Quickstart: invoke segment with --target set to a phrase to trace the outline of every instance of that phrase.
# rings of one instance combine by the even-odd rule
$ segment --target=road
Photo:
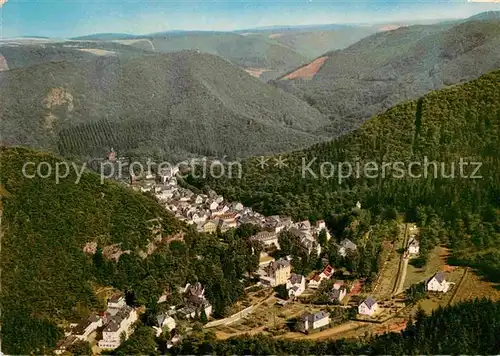
[[[404,283],[406,278],[407,270],[409,259],[409,254],[406,253],[406,248],[408,243],[409,224],[405,224],[405,228],[403,242],[403,248],[405,251],[401,255],[396,282],[394,286],[393,292],[391,296],[398,295],[404,291]]]

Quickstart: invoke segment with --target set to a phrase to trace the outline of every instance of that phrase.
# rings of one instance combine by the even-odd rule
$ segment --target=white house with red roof
[[[310,279],[309,283],[309,287],[314,289],[318,288],[322,281],[326,279],[330,279],[332,276],[334,272],[334,268],[329,265],[327,265],[323,270],[321,273],[317,273]]]

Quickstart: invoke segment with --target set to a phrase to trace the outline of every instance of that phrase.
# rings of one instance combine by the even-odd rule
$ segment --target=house
[[[243,210],[244,208],[243,204],[242,204],[239,202],[233,202],[231,205],[232,209],[235,211],[239,212]]]
[[[212,211],[218,210],[216,209],[220,206],[219,205],[216,201],[213,201],[209,203],[209,209]]]
[[[378,303],[371,297],[369,297],[363,301],[358,307],[358,312],[359,314],[372,316],[378,309],[379,308]]]
[[[296,274],[292,274],[286,283],[286,288],[288,292],[289,298],[292,298],[300,296],[305,290],[306,283],[305,278],[304,276]]]
[[[322,281],[320,274],[316,273],[309,281],[309,283],[308,285],[310,288],[317,289],[320,285]]]
[[[263,226],[266,230],[272,231],[277,234],[281,233],[285,228],[285,226],[278,220],[273,219],[271,218],[267,218]]]
[[[323,279],[330,279],[334,273],[334,268],[329,265],[327,265],[320,274],[320,277]]]
[[[69,335],[68,337],[60,341],[56,344],[56,348],[54,351],[55,355],[60,355],[66,353],[67,348],[72,345],[79,341],[79,339],[73,335]]]
[[[339,283],[335,283],[333,287],[328,296],[328,300],[333,303],[340,303],[344,298],[347,294],[347,289],[343,284]]]
[[[359,209],[361,209],[361,203],[358,201],[356,204],[356,208]]]
[[[93,332],[103,325],[103,322],[101,318],[97,315],[91,315],[86,321],[80,324],[74,329],[73,330],[72,334],[78,339],[82,341],[87,341],[90,335]]]
[[[278,240],[278,236],[279,235],[274,232],[263,231],[258,233],[250,238],[251,241],[257,241],[261,242],[264,246],[269,247],[275,246],[278,250],[280,248]]]
[[[107,308],[110,309],[120,309],[126,306],[126,302],[124,296],[119,294],[115,294],[108,300],[107,304]]]
[[[310,231],[311,229],[311,225],[309,221],[307,220],[296,223],[296,227],[300,230],[305,231]]]
[[[315,313],[307,313],[302,315],[299,320],[297,326],[298,330],[304,332],[308,332],[314,330],[316,330],[329,325],[330,321],[329,314],[324,311],[320,311]]]
[[[334,268],[329,265],[327,265],[323,270],[323,271],[314,275],[309,282],[309,287],[315,289],[317,289],[323,280],[331,278],[334,272]]]
[[[337,247],[338,247],[338,252],[342,257],[346,257],[348,253],[349,252],[353,252],[357,250],[357,246],[351,240],[347,239],[343,239]]]
[[[204,201],[202,196],[200,195],[196,195],[193,200],[193,196],[192,198],[193,202],[198,205],[203,203],[203,201]]]
[[[446,293],[449,289],[452,283],[446,281],[446,278],[444,272],[438,272],[429,279],[425,281],[425,286],[427,291],[438,292]]]
[[[169,179],[166,183],[167,185],[172,186],[177,186],[178,182],[177,183],[177,178],[175,177],[173,177]]]
[[[197,224],[202,224],[206,222],[208,218],[209,217],[205,214],[201,212],[196,212],[195,214],[194,212],[190,218],[193,223],[199,225]]]
[[[307,234],[300,239],[300,243],[302,247],[306,252],[309,256],[313,251],[315,251],[318,258],[321,254],[322,248],[318,241],[312,236],[309,234]]]
[[[169,332],[170,331],[176,328],[176,323],[174,319],[166,313],[161,313],[159,314],[158,314],[156,319],[157,321],[157,326],[153,327],[156,333],[156,336],[159,337],[165,328],[167,328]]]
[[[299,239],[301,246],[305,249],[307,254],[311,254],[315,250],[318,256],[321,254],[321,246],[315,238],[311,233],[309,229],[301,229],[298,227],[293,227],[289,229],[290,234],[291,234]],[[309,225],[304,222],[296,224],[302,226]]]
[[[179,171],[179,167],[175,166],[176,167],[167,167],[159,169],[159,171],[157,175],[159,176],[161,182],[164,184],[169,180],[177,175]]]
[[[211,234],[215,234],[217,232],[218,222],[219,221],[214,220],[210,220],[206,222],[202,224],[201,223],[202,229],[201,233],[202,232]]]
[[[410,255],[418,255],[419,253],[419,241],[413,237],[411,237],[409,241],[407,250]]]
[[[267,265],[264,270],[267,276],[261,277],[261,283],[272,287],[284,284],[286,284],[291,275],[291,266],[290,262],[286,260],[280,259],[280,260],[272,262]]]
[[[231,221],[223,220],[219,220],[219,227],[221,232],[223,233],[231,229],[233,229],[237,227],[237,223],[236,220]]]
[[[206,289],[198,282],[194,284],[187,283],[183,291],[185,302],[185,307],[180,309],[179,313],[186,318],[193,318],[200,315],[203,310],[208,318],[212,313],[212,306],[205,297],[204,293]]]
[[[114,349],[118,347],[125,338],[126,341],[131,333],[131,327],[137,320],[137,315],[136,310],[128,306],[124,306],[115,313],[111,315],[107,318],[108,320],[102,332],[103,339],[98,342],[99,349]]]
[[[188,296],[195,296],[199,298],[204,298],[204,294],[205,290],[201,283],[198,282],[194,284],[187,283],[183,290],[183,294],[185,294]]]

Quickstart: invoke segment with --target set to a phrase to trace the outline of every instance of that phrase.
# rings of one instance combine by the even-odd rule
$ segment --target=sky
[[[490,2],[472,2],[484,0],[313,0],[125,0],[0,0],[0,37],[39,36],[64,38],[97,33],[119,33],[144,34],[172,30],[210,30],[225,31],[279,25],[304,25],[342,23],[387,23],[402,21],[453,18],[464,18],[488,10],[500,10],[500,0],[489,0]]]

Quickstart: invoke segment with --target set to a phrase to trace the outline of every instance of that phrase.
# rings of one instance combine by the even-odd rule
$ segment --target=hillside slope
[[[103,300],[96,297],[96,290],[105,279],[99,277],[91,258],[82,251],[87,242],[96,242],[99,249],[118,243],[123,251],[130,250],[132,254],[120,257],[121,264],[114,275],[110,276],[113,285],[122,287],[125,267],[128,259],[140,267],[137,251],[144,248],[152,237],[147,225],[147,219],[163,218],[163,234],[167,235],[181,230],[181,225],[153,200],[113,183],[100,184],[98,175],[85,173],[79,183],[75,184],[77,178],[74,172],[56,185],[53,174],[47,179],[23,177],[21,168],[25,162],[47,162],[54,167],[59,160],[49,155],[25,149],[2,147],[0,153],[0,175],[2,223],[1,258],[2,278],[2,351],[11,354],[43,353],[42,346],[53,347],[61,335],[56,326],[65,320],[83,317],[88,310],[103,310]],[[137,278],[129,273],[126,283],[128,287],[139,290],[142,278],[140,270],[136,270]],[[167,281],[157,278],[158,286],[150,285],[153,295],[166,286]]]
[[[138,57],[149,52],[142,49],[117,43],[109,42],[64,41],[48,41],[40,43],[36,41],[22,40],[4,41],[0,46],[0,53],[5,59],[10,70],[23,68],[53,62],[91,60],[101,56],[118,56],[126,58]]]
[[[316,145],[308,149],[280,156],[287,166],[279,168],[277,157],[271,157],[263,170],[258,159],[244,161],[241,179],[222,178],[190,182],[195,185],[214,189],[235,201],[240,201],[267,215],[282,214],[292,216],[296,219],[325,219],[334,223],[338,214],[352,213],[357,201],[377,219],[395,218],[398,213],[404,213],[408,219],[419,222],[426,230],[425,244],[430,249],[442,242],[453,249],[453,262],[476,266],[491,279],[500,282],[500,171],[500,70],[464,84],[430,93],[418,100],[400,104],[366,122],[358,129],[333,141]],[[425,237],[422,233],[420,240],[422,249]]]
[[[120,152],[140,152],[146,154],[154,152],[163,157],[184,157],[191,154],[243,156],[282,151],[306,146],[319,140],[312,132],[329,122],[319,112],[293,96],[253,78],[237,67],[216,56],[185,51],[171,54],[155,54],[137,58],[101,57],[93,61],[50,63],[21,70],[13,70],[0,73],[0,95],[3,101],[3,109],[0,113],[3,142],[54,150],[62,154],[80,157],[102,155],[111,147]]]
[[[277,82],[278,86],[308,101],[311,105],[330,117],[335,122],[326,130],[337,136],[350,131],[366,119],[404,100],[415,98],[433,90],[472,79],[500,67],[500,20],[473,21],[404,27],[392,31],[376,34],[364,39],[344,50],[326,53],[327,59],[311,80],[297,78],[289,81],[286,76]]]
[[[368,36],[380,31],[380,27],[376,26],[347,26],[339,28],[331,29],[295,30],[281,31],[277,30],[265,32],[252,33],[247,36],[258,38],[263,38],[269,41],[277,43],[287,47],[304,56],[310,59],[320,56],[326,52],[345,48]]]
[[[158,298],[167,290],[172,292],[189,282],[200,281],[206,289],[205,294],[213,306],[215,316],[222,316],[244,292],[242,280],[245,271],[254,271],[258,264],[258,255],[253,256],[250,243],[243,239],[222,243],[217,236],[202,236],[179,222],[151,197],[136,192],[115,182],[101,182],[97,174],[85,172],[79,181],[73,167],[68,176],[56,183],[54,169],[62,160],[48,154],[22,148],[1,147],[0,152],[0,197],[2,286],[0,297],[2,313],[2,353],[13,355],[36,354],[50,354],[57,342],[63,335],[62,330],[71,323],[86,320],[90,314],[104,311],[106,299],[117,290],[127,294],[127,302],[134,306],[146,306],[154,319]],[[30,175],[41,162],[52,167],[52,173],[46,178],[25,176],[22,169],[25,162],[34,162],[26,171]],[[183,240],[170,242],[170,237]],[[83,168],[77,163],[78,172]],[[175,292],[170,296],[176,301]]]
[[[271,165],[264,170],[260,169],[253,158],[245,161],[242,179],[214,179],[207,182],[235,200],[241,200],[269,214],[276,213],[290,214],[296,217],[318,216],[326,217],[335,209],[350,209],[358,199],[364,204],[374,208],[380,205],[389,206],[405,211],[423,203],[448,209],[467,201],[467,207],[478,209],[485,204],[498,203],[500,165],[499,161],[500,125],[500,71],[496,71],[471,82],[439,91],[431,92],[417,101],[411,101],[398,105],[366,122],[356,131],[327,143],[318,144],[308,149],[284,155],[289,165],[281,170]],[[482,162],[481,172],[485,179],[428,179],[395,178],[390,174],[383,178],[380,174],[375,178],[350,176],[339,184],[337,171],[333,178],[315,178],[307,169],[303,179],[303,158],[307,164],[313,160],[311,168],[317,176],[321,162],[336,164],[340,162],[377,162],[380,168],[382,162],[422,162],[425,156],[430,161],[444,162],[449,165],[461,157]],[[480,199],[468,200],[473,196],[480,193]],[[446,166],[446,174],[450,173],[450,166]]]
[[[139,37],[133,41],[122,42],[140,48],[144,48],[144,40],[148,40],[152,45],[153,50],[162,53],[171,53],[186,50],[193,50],[215,55],[223,58],[240,67],[247,69],[258,69],[267,71],[266,75],[275,78],[282,74],[307,62],[310,57],[300,54],[289,47],[280,44],[276,42],[268,41],[262,38],[257,38],[229,32],[181,32],[177,33],[162,33]]]

